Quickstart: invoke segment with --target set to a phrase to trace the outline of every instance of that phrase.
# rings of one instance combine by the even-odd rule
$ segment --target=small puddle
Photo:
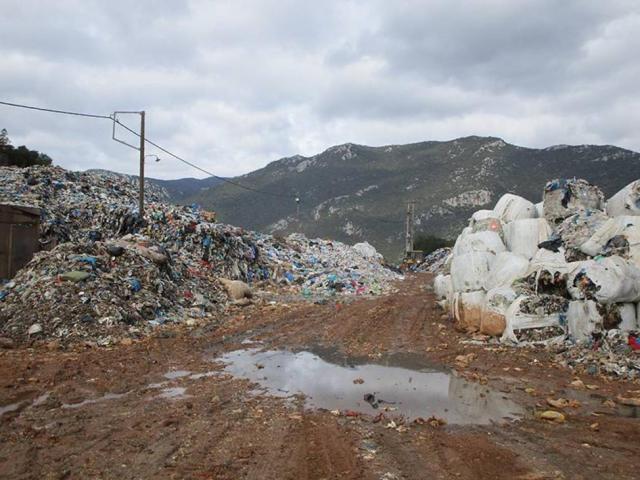
[[[524,409],[507,397],[504,393],[492,390],[484,385],[467,381],[453,374],[438,370],[420,371],[401,367],[371,364],[352,365],[344,366],[328,362],[311,352],[263,351],[251,349],[229,352],[218,359],[226,364],[224,371],[234,376],[247,379],[258,384],[271,396],[287,397],[303,393],[307,408],[321,408],[331,410],[351,410],[374,415],[389,408],[388,415],[402,415],[409,419],[435,417],[444,419],[450,424],[486,424],[516,419],[524,415]]]
[[[67,409],[71,409],[80,408],[84,406],[110,400],[114,400],[122,398],[130,394],[132,392],[127,392],[118,394],[114,393],[108,393],[100,397],[92,399],[86,399],[80,402],[69,404],[62,403],[62,408]]]
[[[175,387],[171,388],[166,388],[162,390],[158,397],[161,398],[173,400],[176,399],[188,398],[190,396],[185,394],[187,388],[179,387]]]
[[[164,374],[164,377],[170,380],[184,377],[188,376],[192,373],[191,372],[186,370],[177,370],[173,371],[170,371]]]

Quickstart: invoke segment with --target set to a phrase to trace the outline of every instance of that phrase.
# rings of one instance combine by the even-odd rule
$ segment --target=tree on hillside
[[[52,160],[48,155],[39,152],[35,150],[31,150],[23,145],[16,148],[11,144],[7,130],[3,128],[0,132],[0,166],[11,166],[26,167],[36,165],[40,165],[47,166],[52,164]]]

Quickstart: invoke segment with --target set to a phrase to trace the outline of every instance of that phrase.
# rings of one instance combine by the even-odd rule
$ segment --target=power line
[[[38,107],[20,104],[1,101],[0,100],[0,104],[8,106],[23,108],[27,109],[40,111],[53,113],[70,115],[84,117],[106,119],[112,120],[111,116],[100,115],[96,114],[92,114],[77,112],[68,111],[52,109]]]
[[[175,154],[145,137],[145,142],[153,146],[168,155],[210,176],[218,179],[224,182],[249,191],[280,198],[294,199],[298,196],[292,195],[284,195],[253,188],[214,174],[211,172]],[[22,104],[0,101],[1,105],[52,113],[70,115],[82,117],[104,119],[111,120],[120,125],[127,130],[138,137],[140,137],[139,133],[133,130],[115,118],[115,115],[102,115],[45,108]]]

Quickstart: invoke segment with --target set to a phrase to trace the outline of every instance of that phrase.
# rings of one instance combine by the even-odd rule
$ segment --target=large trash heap
[[[165,203],[167,196],[163,189],[148,183],[145,193],[145,218],[141,221],[137,208],[137,183],[131,177],[105,172],[71,172],[58,167],[35,167],[25,168],[1,167],[0,172],[0,202],[41,208],[41,251],[11,280],[0,285],[0,335],[21,342],[37,339],[89,340],[106,345],[123,336],[136,337],[149,332],[154,326],[209,317],[222,311],[230,301],[220,279],[241,280],[250,284],[278,288],[307,297],[385,293],[399,276],[384,266],[380,255],[367,243],[350,246],[337,242],[308,239],[301,235],[277,238],[214,222],[212,214],[193,206],[178,206]]]
[[[606,201],[600,188],[580,179],[561,179],[548,182],[544,189],[542,202],[535,204],[519,196],[507,194],[500,198],[493,210],[481,210],[473,214],[469,224],[459,236],[441,274],[434,279],[435,292],[461,329],[499,338],[505,344],[550,346],[563,353],[566,364],[588,371],[632,378],[640,375],[639,305],[640,299],[640,180],[633,182]]]

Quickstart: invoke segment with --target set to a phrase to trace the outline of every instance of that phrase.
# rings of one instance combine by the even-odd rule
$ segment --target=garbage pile
[[[542,202],[535,204],[519,196],[507,194],[500,198],[493,210],[481,210],[473,214],[469,224],[459,236],[441,274],[434,279],[434,290],[460,329],[501,338],[501,342],[519,345],[561,345],[568,365],[587,365],[590,370],[631,378],[640,376],[639,332],[640,268],[640,181],[632,182],[606,202],[600,189],[582,179],[561,179],[548,182],[544,189]]]
[[[435,250],[426,256],[424,258],[421,262],[412,266],[411,270],[416,272],[441,273],[445,268],[446,263],[451,253],[452,249],[447,247],[443,247]]]
[[[34,339],[90,339],[106,345],[121,336],[140,336],[158,325],[211,316],[222,311],[231,300],[227,280],[240,280],[251,285],[270,285],[306,296],[371,295],[391,291],[393,282],[401,277],[384,266],[381,256],[367,243],[351,247],[338,242],[308,239],[300,235],[277,238],[214,222],[213,215],[194,206],[179,206],[163,203],[163,190],[152,186],[146,193],[145,217],[141,219],[137,207],[137,187],[128,177],[106,172],[70,172],[58,167],[33,167],[25,169],[0,168],[0,202],[39,207],[43,210],[40,237],[42,249],[11,281],[0,285],[0,335],[22,342]]]

